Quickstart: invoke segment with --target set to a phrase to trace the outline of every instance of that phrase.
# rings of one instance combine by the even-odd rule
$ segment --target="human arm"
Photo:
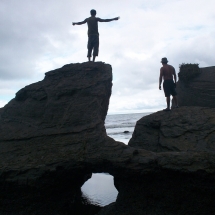
[[[96,19],[100,22],[110,22],[115,20],[119,20],[120,17],[114,17],[116,18],[108,19],[104,19],[98,18]]]
[[[159,90],[161,90],[161,86],[163,73],[162,67],[160,70],[159,83]]]
[[[87,21],[87,19],[83,20],[85,21],[79,22],[74,22],[71,24],[76,25],[81,25],[86,23]]]
[[[176,87],[177,78],[176,73],[174,67],[173,68],[173,74],[175,86]]]

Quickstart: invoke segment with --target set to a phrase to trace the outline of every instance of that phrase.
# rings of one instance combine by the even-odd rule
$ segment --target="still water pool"
[[[116,201],[116,199],[118,192],[115,187],[113,181],[113,176],[103,173],[95,173],[97,174],[93,174],[91,179],[90,179],[82,186],[81,190],[83,194],[82,193],[82,197],[92,204],[95,205],[103,207],[111,203]]]

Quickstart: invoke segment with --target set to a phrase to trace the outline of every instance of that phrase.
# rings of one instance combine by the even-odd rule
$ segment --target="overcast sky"
[[[120,20],[107,23],[99,23],[100,43],[99,56],[95,59],[112,65],[113,73],[113,86],[109,109],[109,113],[126,113],[151,112],[163,109],[166,105],[163,91],[159,91],[158,86],[159,71],[161,66],[160,59],[167,56],[170,64],[174,66],[177,72],[181,63],[199,63],[200,67],[215,66],[214,52],[215,48],[215,0],[209,0],[93,0],[36,0],[0,0],[0,108],[13,98],[18,90],[32,83],[42,80],[45,72],[61,67],[66,64],[87,61],[87,25],[73,26],[71,22],[79,22],[90,16],[90,9],[97,9],[97,17],[104,18],[112,18],[120,16]]]

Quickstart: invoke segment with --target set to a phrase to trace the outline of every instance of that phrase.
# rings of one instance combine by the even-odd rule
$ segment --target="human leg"
[[[166,97],[167,109],[170,109],[170,96],[168,97]]]
[[[175,102],[175,107],[178,107],[178,102],[176,94],[174,97],[173,95],[174,104]]]
[[[87,56],[89,61],[91,61],[91,55],[93,47],[92,40],[92,36],[90,36],[92,35],[88,36],[88,45],[87,43],[88,52]]]
[[[173,96],[174,106],[174,107],[178,107],[177,93],[176,90],[174,82],[173,81],[171,88],[171,95]]]
[[[87,56],[89,61],[91,61],[91,58],[92,48],[88,48],[88,55]]]
[[[93,48],[93,60],[94,62],[97,55],[98,57],[99,47],[99,36],[95,35],[94,34]]]
[[[166,98],[167,108],[163,110],[165,111],[169,111],[170,109],[170,93],[169,82],[165,80],[164,79],[163,85],[164,93]]]

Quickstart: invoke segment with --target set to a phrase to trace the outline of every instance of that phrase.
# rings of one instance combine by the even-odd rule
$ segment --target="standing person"
[[[160,91],[161,89],[162,78],[164,80],[163,85],[163,87],[166,99],[167,104],[167,108],[163,110],[165,111],[170,111],[170,95],[174,96],[173,97],[173,100],[176,108],[178,107],[177,94],[175,89],[176,87],[176,83],[177,79],[175,69],[173,66],[167,64],[168,62],[167,58],[165,57],[161,59],[161,64],[162,62],[163,67],[161,67],[160,72],[159,83],[159,87]],[[173,78],[174,76],[174,80],[173,82]]]
[[[88,49],[88,53],[87,58],[88,56],[89,61],[91,61],[91,55],[93,49],[93,60],[94,62],[97,55],[98,57],[99,45],[99,37],[98,26],[98,22],[108,22],[112,21],[117,20],[120,18],[118,17],[110,19],[105,19],[97,18],[96,15],[96,10],[93,9],[89,12],[91,13],[91,17],[85,19],[84,21],[80,22],[73,22],[73,25],[81,25],[87,23],[88,27],[88,43],[87,47]]]

